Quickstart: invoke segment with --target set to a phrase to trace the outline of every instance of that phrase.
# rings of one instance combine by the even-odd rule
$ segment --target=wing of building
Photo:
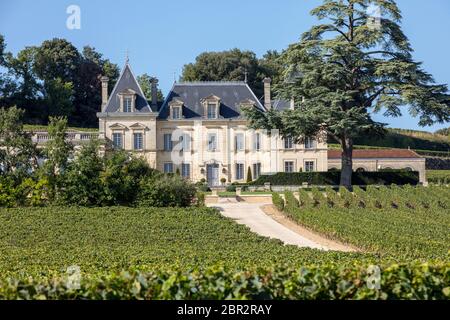
[[[257,108],[264,112],[273,107],[280,110],[291,107],[289,102],[270,100],[270,79],[265,80],[265,94],[264,101],[260,101],[245,82],[209,82],[175,83],[164,102],[158,104],[157,97],[145,97],[128,63],[127,62],[109,98],[108,94],[108,78],[102,78],[102,109],[98,115],[100,132],[113,147],[127,150],[145,158],[151,166],[163,172],[179,172],[184,176],[196,181],[204,179],[211,185],[219,185],[222,181],[233,182],[238,181],[245,182],[250,169],[253,180],[262,174],[281,172],[316,171],[327,171],[327,146],[325,141],[321,142],[314,138],[308,139],[302,145],[265,132],[248,129],[246,120],[242,113],[243,106]]]
[[[157,103],[157,81],[152,84],[152,97],[146,97],[139,85],[128,62],[108,98],[108,78],[102,77],[102,108],[98,114],[100,134],[106,139],[110,148],[123,149],[145,158],[152,167],[167,173],[179,172],[183,176],[194,181],[206,181],[213,186],[228,182],[246,182],[250,173],[254,180],[261,174],[270,174],[278,172],[326,171],[330,168],[338,168],[340,157],[333,152],[328,153],[326,140],[308,136],[303,143],[297,144],[289,139],[283,139],[275,132],[268,133],[262,130],[255,131],[248,128],[248,123],[242,113],[242,107],[258,108],[263,113],[273,108],[280,111],[295,107],[293,101],[271,100],[271,81],[267,77],[264,81],[264,96],[261,102],[245,82],[209,82],[175,83],[164,102]],[[390,167],[404,166],[422,170],[421,178],[424,174],[424,166],[415,156],[400,158],[389,158]],[[386,158],[381,154],[379,161],[375,157],[360,159],[356,156],[356,164],[364,168],[377,170],[378,164],[386,162]]]

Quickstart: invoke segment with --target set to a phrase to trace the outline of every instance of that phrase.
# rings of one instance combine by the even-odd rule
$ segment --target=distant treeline
[[[63,116],[67,118],[70,126],[79,127],[98,127],[96,113],[100,111],[101,101],[101,84],[100,79],[102,75],[109,77],[109,90],[111,91],[120,74],[120,67],[106,58],[93,47],[85,46],[80,52],[73,44],[66,40],[57,38],[44,41],[40,46],[32,46],[24,48],[15,55],[6,51],[6,44],[4,37],[0,34],[0,107],[9,107],[16,106],[25,111],[24,121],[28,124],[41,125],[47,125],[50,116]],[[145,95],[149,97],[151,93],[151,76],[144,74],[138,78]],[[158,91],[158,98],[163,99],[162,94]]]

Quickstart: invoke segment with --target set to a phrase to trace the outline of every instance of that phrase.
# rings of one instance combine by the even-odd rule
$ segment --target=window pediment
[[[119,123],[115,123],[109,126],[109,128],[113,130],[126,130],[127,128],[127,127]]]
[[[118,93],[118,95],[123,95],[121,96],[128,95],[136,95],[137,93],[137,92],[131,89],[127,89],[123,90],[124,91]]]
[[[129,127],[135,130],[139,129],[144,130],[148,129],[146,128],[148,127],[140,123],[136,123],[132,125]]]
[[[216,102],[217,103],[221,100],[220,97],[219,97],[215,95],[212,94],[202,99],[201,100],[202,103],[212,102]]]
[[[184,102],[181,100],[177,98],[172,99],[169,103],[169,106],[180,106],[184,105]]]

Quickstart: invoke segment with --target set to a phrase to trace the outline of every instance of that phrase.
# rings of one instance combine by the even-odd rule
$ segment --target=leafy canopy
[[[282,57],[287,67],[284,72],[284,83],[276,87],[278,94],[287,99],[294,98],[299,106],[296,110],[290,110],[280,113],[272,111],[264,115],[252,110],[248,113],[253,122],[253,127],[278,128],[286,135],[298,138],[302,135],[315,135],[322,129],[341,142],[346,139],[370,133],[383,133],[384,124],[373,121],[371,116],[373,111],[382,112],[387,116],[401,116],[401,106],[408,106],[410,114],[418,116],[420,125],[430,125],[436,122],[445,122],[450,120],[450,111],[446,85],[435,85],[432,76],[423,70],[420,63],[413,60],[411,44],[400,28],[401,13],[393,0],[348,0],[336,1],[326,0],[322,5],[310,12],[323,22],[302,35],[300,42],[290,46]],[[371,14],[373,8],[379,8],[381,16],[379,22]]]
[[[294,98],[298,107],[293,110],[287,110],[283,112],[272,111],[264,113],[252,108],[246,111],[253,128],[278,129],[282,135],[292,137],[298,142],[308,136],[331,137],[340,143],[343,151],[341,184],[348,186],[351,182],[353,138],[367,135],[383,135],[385,124],[377,122],[372,119],[373,112],[382,112],[387,116],[397,117],[402,114],[401,107],[408,106],[410,114],[419,118],[419,124],[423,126],[438,122],[443,123],[450,120],[449,96],[447,86],[435,84],[432,76],[424,71],[420,63],[413,60],[411,44],[400,28],[401,13],[394,0],[325,0],[322,5],[312,10],[311,14],[323,22],[314,26],[302,35],[300,42],[290,46],[283,55],[284,75],[284,82],[276,87],[280,96],[286,99]]]

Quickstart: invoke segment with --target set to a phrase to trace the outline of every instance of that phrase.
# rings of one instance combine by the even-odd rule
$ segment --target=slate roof
[[[151,112],[157,110],[152,110],[149,104],[132,71],[128,63],[127,63],[124,68],[110,96],[104,111],[110,113],[119,111],[120,103],[118,94],[125,92],[131,89],[136,93],[136,100],[135,102],[136,112],[142,113],[146,113]]]
[[[219,118],[239,118],[241,115],[240,103],[247,99],[254,101],[257,107],[264,111],[265,109],[248,85],[244,82],[187,82],[185,83],[175,83],[169,94],[160,109],[159,115],[159,119],[167,119],[169,115],[169,102],[176,98],[183,102],[183,115],[185,119],[193,119],[203,117],[203,109],[201,100],[212,95],[219,97],[221,101]]]
[[[411,150],[405,149],[382,149],[378,150],[353,150],[353,159],[380,159],[401,158],[421,158],[417,153]],[[328,159],[341,159],[341,150],[328,150]]]

